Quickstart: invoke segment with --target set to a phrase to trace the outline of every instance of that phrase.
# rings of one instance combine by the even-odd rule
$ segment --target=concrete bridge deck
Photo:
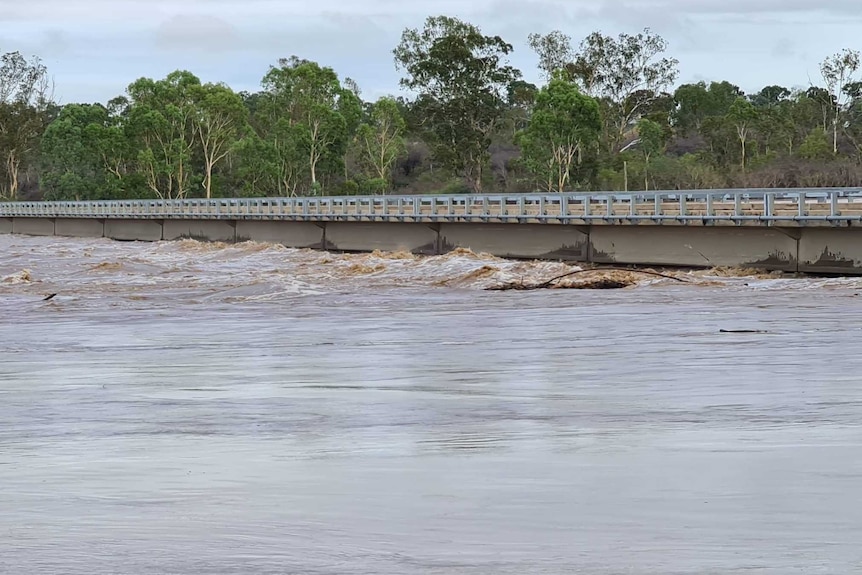
[[[400,250],[436,255],[460,246],[505,257],[561,259],[581,262],[690,266],[746,266],[775,270],[851,274],[862,274],[862,188],[802,189],[675,191],[623,194],[611,193],[421,196],[350,196],[338,197],[96,201],[92,202],[0,202],[0,233],[113,238],[123,240],[157,241],[187,237],[219,241],[267,241],[297,247],[351,251]]]

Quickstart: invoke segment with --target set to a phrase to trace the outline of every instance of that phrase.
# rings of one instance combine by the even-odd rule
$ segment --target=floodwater
[[[253,244],[139,243],[0,235],[0,572],[84,574],[587,574],[862,573],[862,280],[751,277],[675,272],[688,283],[645,275],[632,287],[614,290],[483,291],[497,282],[548,278],[573,269],[560,263],[510,262],[467,252],[432,258],[412,258],[402,254],[340,255]]]

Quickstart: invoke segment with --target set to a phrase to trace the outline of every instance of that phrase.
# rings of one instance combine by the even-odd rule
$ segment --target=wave
[[[5,284],[15,284],[30,283],[33,281],[32,276],[32,272],[27,269],[23,269],[23,270],[3,277],[0,281]]]
[[[546,287],[561,289],[591,289],[612,287],[632,289],[683,285],[718,289],[775,290],[800,289],[862,289],[862,278],[801,278],[740,268],[719,268],[699,270],[663,270],[664,278],[633,270],[611,270],[556,261],[511,260],[460,248],[443,255],[421,256],[406,252],[339,253],[307,249],[294,249],[275,244],[248,242],[233,244],[192,240],[150,243],[27,237],[0,237],[0,249],[12,246],[15,254],[6,261],[19,269],[0,278],[0,290],[5,294],[34,295],[37,283],[39,292],[61,292],[60,301],[98,302],[100,297],[119,297],[134,306],[159,301],[160,296],[197,302],[275,301],[318,294],[404,288],[485,290],[513,284],[532,285],[558,278]]]

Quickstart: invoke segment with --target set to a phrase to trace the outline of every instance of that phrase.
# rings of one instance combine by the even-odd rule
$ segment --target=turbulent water
[[[616,290],[484,291],[506,282],[537,282],[578,269],[560,263],[507,261],[465,251],[429,259],[400,254],[339,255],[256,244],[139,243],[0,235],[0,572],[86,574],[578,574],[862,573],[862,357],[862,280],[746,277],[720,272],[674,273],[681,281],[636,273],[634,286]]]

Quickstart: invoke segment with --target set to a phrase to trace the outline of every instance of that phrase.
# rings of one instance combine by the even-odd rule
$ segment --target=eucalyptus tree
[[[485,36],[478,27],[455,18],[438,16],[426,19],[423,29],[405,29],[394,53],[397,68],[405,73],[400,82],[403,87],[418,94],[414,106],[420,114],[420,127],[431,148],[435,160],[464,180],[469,189],[475,192],[482,192],[483,173],[488,163],[491,135],[506,111],[506,89],[522,75],[507,62],[513,47],[498,36]]]
[[[194,90],[194,110],[193,129],[198,139],[204,163],[204,174],[203,185],[207,198],[212,197],[213,168],[226,157],[247,129],[248,111],[241,97],[225,85],[208,83]]]
[[[110,199],[139,196],[145,193],[132,167],[136,154],[122,124],[122,120],[111,107],[98,104],[71,104],[63,107],[57,118],[46,128],[41,143],[42,165],[41,186],[47,198],[84,200],[97,199]]]
[[[581,93],[577,86],[558,75],[536,93],[535,104],[527,127],[517,134],[516,142],[521,146],[522,161],[530,172],[543,182],[549,192],[562,192],[567,190],[573,178],[577,178],[579,168],[582,164],[585,151],[592,148],[599,137],[602,126],[598,103],[592,98]]]
[[[533,34],[529,38],[529,43],[539,56],[541,70],[546,74],[555,69],[564,69],[570,80],[576,82],[585,93],[605,103],[608,111],[608,131],[606,138],[609,150],[616,152],[625,134],[642,115],[644,110],[674,82],[678,75],[678,61],[674,58],[664,56],[668,46],[665,39],[646,28],[636,35],[620,34],[616,38],[595,31],[582,40],[577,50],[572,47],[570,37],[558,31],[542,36]]]
[[[364,165],[370,169],[373,179],[377,179],[383,189],[390,185],[392,169],[395,162],[406,150],[404,138],[406,123],[400,112],[398,104],[393,98],[383,97],[378,100],[369,107],[366,120],[360,125],[356,137],[357,146]]]
[[[637,128],[639,141],[638,146],[644,158],[644,189],[649,191],[650,163],[653,158],[661,153],[664,145],[665,135],[664,131],[661,125],[647,118],[643,118],[637,123]]]
[[[745,169],[747,156],[746,148],[750,133],[758,118],[758,111],[750,101],[740,96],[730,107],[727,117],[735,128],[740,145],[740,165],[743,170]]]
[[[17,51],[0,55],[0,153],[2,177],[0,184],[0,197],[13,200],[19,192],[19,176],[24,162],[32,159],[47,123],[47,112],[50,107],[52,98],[51,87],[46,68],[38,57],[27,59]]]
[[[853,82],[853,76],[860,66],[860,53],[855,50],[845,49],[825,59],[820,66],[821,75],[826,83],[827,88],[833,99],[832,115],[831,119],[833,142],[833,154],[838,152],[838,137],[839,123],[842,111],[847,95],[844,90],[845,86]]]
[[[174,71],[161,80],[140,77],[128,87],[129,109],[126,121],[130,135],[134,138],[139,149],[137,158],[138,170],[142,174],[149,189],[156,197],[168,199],[186,197],[191,189],[191,181],[194,174],[193,156],[198,141],[195,126],[197,113],[196,96],[201,86],[200,80],[189,71]]]
[[[352,81],[341,82],[334,70],[306,60],[293,57],[279,60],[278,65],[271,67],[262,82],[264,90],[259,113],[265,117],[262,137],[270,142],[278,155],[280,188],[283,192],[294,193],[303,180],[303,174],[308,176],[309,189],[314,193],[320,190],[321,169],[328,174],[340,173],[348,146],[361,120],[361,102],[356,94],[358,90]]]

